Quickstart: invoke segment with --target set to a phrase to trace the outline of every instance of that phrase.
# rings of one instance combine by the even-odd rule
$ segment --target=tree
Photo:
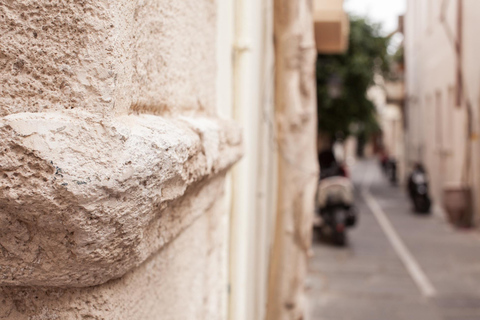
[[[376,118],[375,106],[366,96],[367,91],[373,83],[375,72],[388,72],[388,56],[387,52],[388,38],[380,36],[379,32],[380,26],[369,22],[362,18],[350,17],[350,24],[349,48],[346,53],[339,55],[318,55],[316,68],[318,115],[319,132],[329,137],[332,142],[339,136],[346,137],[352,134],[367,136],[380,130]]]

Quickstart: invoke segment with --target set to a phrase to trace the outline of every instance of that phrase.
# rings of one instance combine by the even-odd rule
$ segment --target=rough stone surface
[[[229,167],[239,159],[242,151],[241,136],[236,124],[215,117],[216,51],[216,0],[163,1],[153,0],[0,0],[0,319],[16,320],[65,319],[211,319],[226,319],[227,275],[228,209],[223,207],[224,177]]]
[[[0,116],[21,112],[39,112],[48,110],[81,109],[106,116],[125,113],[131,110],[150,113],[179,112],[190,111],[212,113],[215,107],[215,2],[210,0],[197,1],[113,0],[51,1],[47,0],[4,0],[0,5]]]
[[[311,242],[311,236],[314,208],[314,200],[318,179],[318,164],[316,150],[316,134],[317,130],[316,117],[315,64],[316,54],[314,38],[311,1],[286,0],[274,0],[275,31],[276,75],[275,99],[279,146],[278,197],[275,236],[270,265],[269,298],[266,320],[296,320],[304,318],[305,304],[304,282],[307,270],[307,260]]]
[[[0,319],[15,320],[59,320],[82,319],[125,320],[137,319],[148,320],[152,319],[173,320],[198,319],[221,320],[226,319],[227,259],[226,250],[228,235],[228,215],[224,209],[221,199],[223,187],[223,178],[218,177],[214,183],[218,187],[215,191],[216,198],[212,206],[174,241],[141,265],[121,278],[99,286],[84,288],[74,288],[6,287],[0,288]]]
[[[119,277],[144,261],[152,254],[169,242],[207,209],[218,195],[218,186],[208,179],[227,170],[241,155],[241,134],[231,123],[214,119],[179,117],[168,119],[152,115],[124,116],[108,120],[84,112],[70,112],[20,113],[0,118],[0,177],[0,285],[35,286],[91,286]],[[196,197],[184,197],[194,193]]]

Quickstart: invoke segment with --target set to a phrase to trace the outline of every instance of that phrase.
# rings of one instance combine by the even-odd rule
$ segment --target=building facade
[[[227,172],[243,153],[241,129],[234,120],[218,116],[216,83],[217,75],[217,3],[213,1],[86,1],[18,1],[0,4],[0,52],[1,59],[0,130],[2,150],[0,157],[0,319],[226,319],[228,310],[229,211],[225,204],[225,181]]]
[[[85,1],[79,2],[21,1],[1,5],[1,63],[0,130],[2,139],[0,195],[0,317],[6,319],[235,319],[298,319],[303,312],[301,300],[309,237],[309,218],[313,210],[315,161],[314,52],[312,8],[308,1],[199,1],[173,2],[147,1]],[[228,171],[244,153],[244,159],[232,174]],[[296,165],[309,172],[306,178],[295,170]]]
[[[396,179],[401,185],[405,185],[405,179],[407,174],[406,170],[405,147],[404,114],[404,88],[403,79],[387,80],[379,74],[375,75],[374,85],[368,90],[367,95],[374,104],[377,112],[377,118],[382,134],[380,138],[381,140],[380,150],[374,150],[374,146],[370,146],[372,155],[379,151],[396,163]]]
[[[479,212],[478,196],[480,181],[478,143],[480,96],[480,64],[478,57],[480,46],[476,32],[478,28],[478,15],[480,11],[480,2],[472,0],[438,1],[425,0],[419,1],[409,0],[405,23],[406,94],[407,131],[406,136],[406,155],[410,164],[420,161],[426,166],[431,180],[431,188],[436,205],[441,207],[449,201],[449,193],[465,191],[471,195],[458,198],[461,202],[471,202],[471,212],[474,221],[478,222]]]
[[[201,1],[81,1],[59,2],[22,0],[0,5],[0,177],[0,319],[204,319],[261,320],[302,319],[304,310],[303,282],[306,272],[318,169],[316,158],[316,113],[314,69],[316,53],[314,11],[328,10],[308,1],[251,0]],[[345,17],[338,6],[315,19],[345,28]],[[330,46],[344,40],[344,30],[327,39]]]

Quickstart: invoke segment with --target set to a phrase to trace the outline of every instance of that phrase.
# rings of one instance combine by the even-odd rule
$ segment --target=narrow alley
[[[358,162],[353,169],[352,175],[356,188],[356,204],[359,210],[360,220],[356,227],[349,232],[349,242],[345,248],[334,247],[315,240],[313,246],[313,256],[310,261],[307,288],[309,303],[308,320],[404,320],[411,319],[434,320],[467,320],[480,319],[480,236],[476,231],[460,230],[450,227],[440,214],[420,215],[412,213],[408,199],[405,193],[397,187],[390,186],[384,177],[377,162],[370,160]],[[390,222],[412,261],[405,262],[392,245],[391,237],[383,224],[379,224],[378,215],[372,211],[372,201],[367,199],[366,192],[372,196],[373,200]],[[405,266],[409,263],[414,263],[426,283],[413,279],[417,275]],[[425,290],[424,285],[431,285],[431,291]]]

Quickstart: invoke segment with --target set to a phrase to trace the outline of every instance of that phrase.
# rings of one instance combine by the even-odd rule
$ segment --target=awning
[[[315,37],[317,49],[318,52],[324,54],[339,54],[345,52],[348,48],[348,40],[350,27],[348,15],[346,13],[343,8],[343,0],[314,0],[314,19]]]

